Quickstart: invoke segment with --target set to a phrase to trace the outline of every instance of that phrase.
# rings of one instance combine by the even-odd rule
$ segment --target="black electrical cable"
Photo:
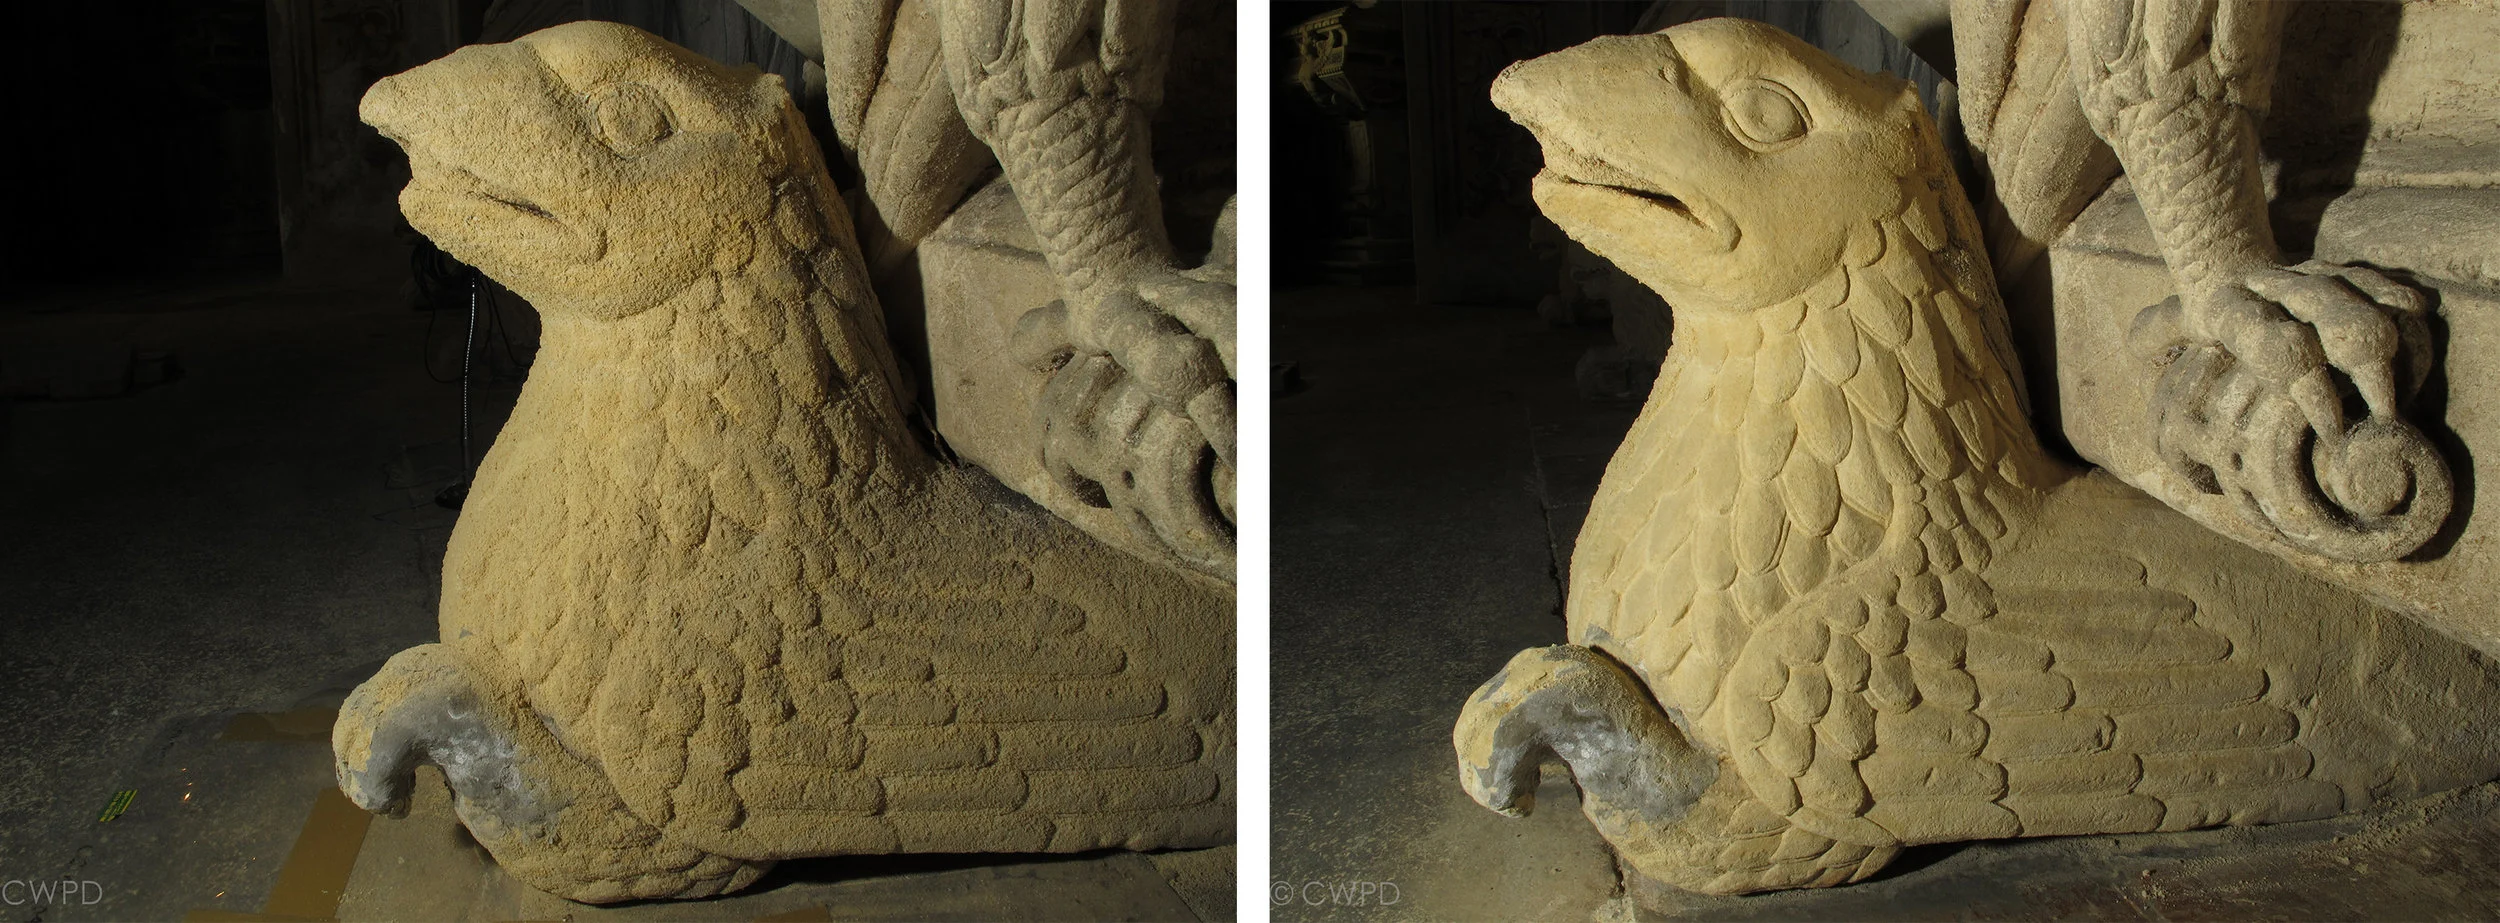
[[[472,453],[471,386],[473,374],[472,362],[477,348],[477,328],[483,276],[472,268],[469,273],[470,297],[461,368],[461,452],[463,464],[461,480],[443,489],[434,499],[437,504],[449,509],[461,509],[474,476],[475,462]]]

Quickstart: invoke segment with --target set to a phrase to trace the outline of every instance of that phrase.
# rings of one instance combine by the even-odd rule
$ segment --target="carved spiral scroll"
[[[2454,484],[2445,460],[2417,428],[2391,414],[2368,415],[2342,431],[2319,431],[2288,393],[2235,361],[2227,351],[2213,344],[2177,345],[2157,385],[2151,409],[2156,448],[2165,465],[2204,492],[2229,498],[2245,522],[2266,528],[2297,547],[2329,558],[2366,563],[2394,560],[2418,549],[2442,527],[2453,508]]]

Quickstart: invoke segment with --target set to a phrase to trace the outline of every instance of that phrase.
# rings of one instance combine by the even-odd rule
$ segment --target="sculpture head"
[[[1795,294],[1828,273],[1871,221],[1899,214],[1908,202],[1906,184],[1943,175],[1942,151],[1911,84],[1894,77],[1862,73],[1774,27],[1741,20],[1713,18],[1654,34],[1608,37],[1509,66],[1492,85],[1493,102],[1538,137],[1547,165],[1534,181],[1535,201],[1566,232],[1684,310],[1742,310],[1769,305]]]
[[[465,47],[442,59],[379,81],[362,98],[359,117],[406,150],[413,175],[399,200],[408,221],[453,256],[486,272],[553,316],[623,317],[647,309],[695,282],[718,263],[745,260],[754,243],[743,229],[772,219],[778,181],[801,170],[819,172],[809,134],[777,76],[729,68],[626,25],[580,21],[543,30],[510,43]]]

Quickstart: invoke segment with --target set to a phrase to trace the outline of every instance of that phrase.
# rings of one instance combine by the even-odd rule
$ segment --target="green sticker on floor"
[[[99,822],[110,822],[125,813],[135,799],[136,790],[123,790],[116,793],[99,817]]]

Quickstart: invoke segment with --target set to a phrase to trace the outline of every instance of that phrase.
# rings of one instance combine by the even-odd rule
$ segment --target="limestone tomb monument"
[[[1767,25],[1709,19],[1650,35],[1609,37],[1512,66],[1494,85],[1495,102],[1538,137],[1547,161],[1533,188],[1540,208],[1574,238],[1659,293],[1673,309],[1673,344],[1649,401],[1607,470],[1571,559],[1566,644],[1523,651],[1467,701],[1454,733],[1462,786],[1487,808],[1525,814],[1546,757],[1571,765],[1589,818],[1633,874],[1697,892],[1736,893],[1845,884],[1874,874],[1910,845],[1993,838],[2162,831],[2320,818],[2500,776],[2500,731],[2476,719],[2500,706],[2500,673],[2487,657],[2391,607],[2305,570],[2300,557],[2209,526],[2105,471],[2074,466],[2041,446],[1984,227],[1957,183],[1943,139],[1905,81],[1862,73]],[[2262,247],[2207,263],[2206,238],[2165,239],[2200,288],[2144,323],[2186,343],[2155,356],[2219,371],[2126,412],[2211,427],[2254,404],[2281,401],[2303,426],[2346,434],[2342,446],[2314,436],[2300,448],[2357,462],[2316,466],[2345,513],[2317,517],[2336,530],[2303,533],[2291,518],[2260,518],[2274,539],[2378,561],[2414,537],[2407,515],[2435,513],[2439,458],[2399,416],[2417,349],[2409,290],[2374,271],[2317,262],[2284,268]],[[2211,174],[2138,181],[2174,209],[2211,208]],[[2303,402],[2327,370],[2361,392],[2349,420]],[[2177,35],[2130,33],[2123,16],[2108,48],[2177,52]],[[2212,137],[2191,125],[2164,127],[2174,161]],[[2240,480],[2238,511],[2273,517],[2267,487]],[[2161,112],[2193,122],[2212,110],[2179,104]],[[2155,227],[2224,226],[2211,214]],[[2367,476],[2410,471],[2396,492]],[[2120,104],[2119,123],[2156,110]],[[2394,456],[2410,469],[2358,465]]]
[[[905,423],[897,361],[844,203],[780,78],[728,68],[626,26],[586,21],[460,52],[374,85],[361,115],[407,151],[413,176],[400,204],[414,227],[534,303],[544,315],[544,347],[511,419],[479,469],[444,564],[440,642],[404,650],[348,699],[333,734],[340,786],[361,807],[402,812],[418,762],[441,766],[460,819],[508,872],[541,889],[582,902],[701,897],[745,888],[781,858],[899,852],[1044,852],[1216,845],[1233,836],[1232,602],[1216,581],[1118,550],[934,457]]]

